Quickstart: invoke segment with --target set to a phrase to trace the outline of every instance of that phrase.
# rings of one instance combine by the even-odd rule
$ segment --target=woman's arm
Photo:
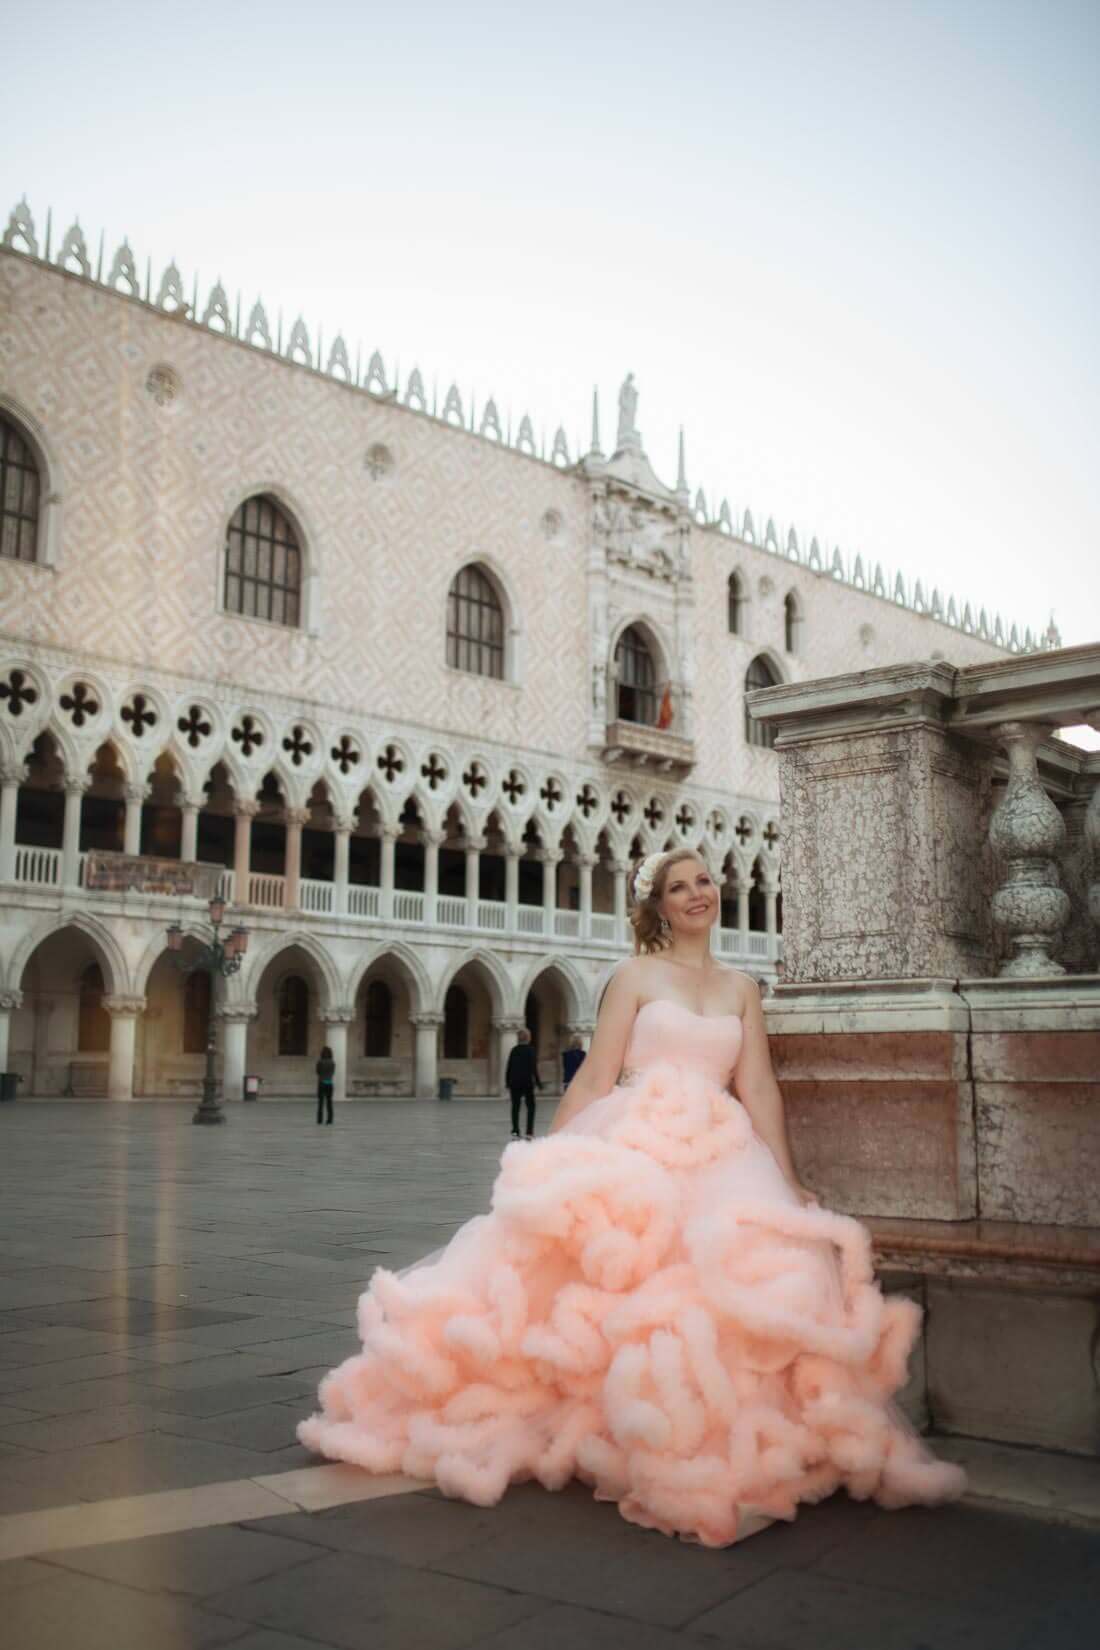
[[[612,977],[605,991],[590,1049],[571,1081],[558,1107],[549,1133],[555,1132],[572,1119],[589,1104],[610,1092],[619,1078],[630,1033],[639,1005],[638,968],[633,960],[621,965]]]
[[[743,1038],[742,1048],[733,1075],[733,1091],[747,1111],[757,1134],[771,1150],[783,1173],[805,1202],[816,1201],[815,1195],[800,1183],[789,1146],[783,1100],[772,1066],[759,988],[751,978],[746,980],[744,1009],[742,1016]]]

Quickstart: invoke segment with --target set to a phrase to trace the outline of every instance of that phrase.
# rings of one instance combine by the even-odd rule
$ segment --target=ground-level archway
[[[127,984],[118,950],[88,923],[66,923],[37,937],[29,935],[12,962],[12,985],[23,994],[21,1002],[13,1012],[9,1036],[8,1068],[19,1075],[22,1096],[106,1097],[111,1089],[112,1047],[118,1038],[109,1006]]]

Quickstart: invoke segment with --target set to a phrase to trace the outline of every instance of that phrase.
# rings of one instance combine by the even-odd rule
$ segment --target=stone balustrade
[[[1093,1351],[1100,1329],[1100,754],[1056,737],[1060,728],[1100,724],[1100,645],[960,669],[929,661],[757,691],[750,710],[776,730],[784,833],[785,953],[781,980],[767,1006],[768,1026],[800,1171],[829,1206],[871,1218],[883,1272],[925,1305],[925,1407],[939,1429],[1087,1452],[1100,1449],[1100,1414]]]

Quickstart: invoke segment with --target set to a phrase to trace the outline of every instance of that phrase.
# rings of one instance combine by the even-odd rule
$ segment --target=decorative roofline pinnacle
[[[451,424],[478,439],[493,440],[558,469],[573,469],[563,428],[559,426],[547,456],[545,436],[537,449],[531,419],[525,413],[513,439],[511,418],[502,441],[495,402],[487,399],[480,427],[475,428],[472,396],[469,424],[462,413],[460,392],[452,385],[441,415],[435,387],[429,412],[421,370],[412,368],[402,397],[399,371],[389,383],[380,353],[373,351],[364,375],[358,348],[353,372],[343,339],[338,333],[325,365],[320,324],[315,353],[302,317],[296,319],[284,351],[282,312],[278,313],[274,344],[263,304],[256,299],[242,332],[240,294],[233,315],[220,279],[214,284],[204,311],[199,310],[197,273],[194,278],[192,303],[186,301],[180,271],[173,259],[165,269],[154,299],[151,258],[147,260],[143,297],[129,240],[124,239],[103,278],[104,242],[101,234],[94,275],[79,219],[65,233],[56,260],[52,251],[52,209],[48,209],[44,245],[40,253],[32,212],[24,195],[11,213],[0,241],[0,250],[60,269],[67,277],[102,286],[124,300],[146,305],[165,315],[282,359],[286,364],[328,376],[375,397]],[[926,598],[922,581],[909,584],[899,572],[890,586],[879,562],[865,575],[862,555],[846,562],[836,547],[827,567],[816,536],[804,556],[793,528],[786,534],[786,549],[770,516],[762,545],[749,509],[739,518],[723,498],[717,517],[710,517],[702,489],[698,491],[695,517],[699,526],[799,563],[820,576],[833,578],[865,593],[928,616],[939,623],[1014,653],[1054,650],[1063,644],[1053,613],[1041,633],[1011,625],[1006,634],[999,613],[992,622],[980,605],[976,622],[969,602],[962,604],[962,617],[953,596],[945,604],[937,588]],[[653,477],[636,424],[637,392],[630,372],[620,389],[617,453],[640,465],[665,498],[669,492]],[[598,391],[593,390],[591,447],[576,467],[599,473],[607,464],[600,446]],[[680,428],[675,502],[690,513],[684,433]]]

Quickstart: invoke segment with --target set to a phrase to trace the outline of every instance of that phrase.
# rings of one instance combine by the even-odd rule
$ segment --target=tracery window
[[[385,1058],[390,1056],[392,1048],[393,1004],[391,989],[385,981],[377,979],[369,983],[366,996],[365,1042],[364,1051],[366,1056]]]
[[[300,618],[302,551],[295,528],[272,496],[259,494],[244,501],[235,512],[228,526],[225,554],[225,608],[229,612],[297,628]]]
[[[448,598],[447,643],[447,664],[453,668],[503,680],[505,669],[504,614],[498,594],[488,576],[476,566],[468,565],[460,570],[451,585]]]
[[[308,1052],[309,991],[306,980],[296,975],[289,975],[280,984],[278,996],[278,1056],[305,1056]]]
[[[468,1057],[469,1039],[469,1000],[466,993],[461,987],[452,985],[447,991],[444,1002],[443,1058],[464,1059]]]
[[[13,559],[36,561],[39,524],[40,477],[38,466],[31,448],[15,424],[0,415],[0,555]]]
[[[780,679],[764,655],[758,655],[750,663],[745,674],[745,688],[746,694],[753,689],[776,685]],[[774,747],[775,734],[772,728],[752,718],[746,701],[744,715],[746,741],[751,745],[767,748]]]
[[[656,670],[648,643],[638,627],[629,625],[619,639],[615,652],[617,687],[617,717],[622,720],[652,726],[657,717]]]
[[[102,970],[98,964],[93,963],[86,968],[80,978],[78,1000],[78,1030],[77,1047],[79,1053],[108,1053],[110,1046],[110,1017],[104,1005],[105,990]]]

